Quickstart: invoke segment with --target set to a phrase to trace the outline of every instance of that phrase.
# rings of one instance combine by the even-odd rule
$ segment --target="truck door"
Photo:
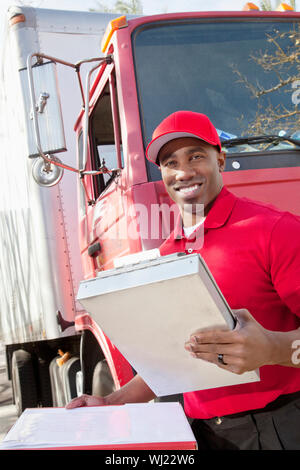
[[[113,258],[128,254],[132,249],[137,252],[139,248],[139,236],[128,236],[128,229],[132,217],[128,211],[129,198],[126,189],[126,177],[120,129],[119,112],[117,98],[115,73],[113,64],[105,68],[94,93],[91,106],[92,110],[89,121],[89,144],[88,159],[86,169],[96,171],[105,166],[108,170],[117,170],[85,177],[85,191],[82,182],[80,191],[81,223],[81,249],[84,268],[85,278],[94,277],[98,271],[113,267]],[[82,135],[79,139],[79,158],[82,153]]]

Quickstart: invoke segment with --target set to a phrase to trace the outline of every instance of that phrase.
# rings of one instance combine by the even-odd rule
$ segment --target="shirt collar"
[[[208,229],[212,229],[220,227],[224,225],[228,219],[232,211],[237,199],[235,195],[228,191],[227,188],[223,187],[214,202],[208,213],[204,222],[204,230]],[[179,214],[174,230],[174,239],[179,239],[184,238],[184,235],[181,216]]]

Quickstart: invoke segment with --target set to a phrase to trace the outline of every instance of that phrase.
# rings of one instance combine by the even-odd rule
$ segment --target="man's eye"
[[[200,154],[196,154],[198,155],[193,155],[192,158],[192,160],[196,160],[204,158],[204,155]]]
[[[176,161],[172,160],[170,160],[166,162],[165,165],[165,166],[170,167],[174,167],[176,165]]]

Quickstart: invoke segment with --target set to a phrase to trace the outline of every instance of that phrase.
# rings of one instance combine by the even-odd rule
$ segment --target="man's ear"
[[[226,158],[226,152],[222,151],[220,153],[219,151],[218,160],[219,171],[222,172],[223,172],[225,168]]]

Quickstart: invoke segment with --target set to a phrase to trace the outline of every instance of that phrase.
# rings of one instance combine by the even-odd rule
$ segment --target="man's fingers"
[[[190,339],[191,342],[200,343],[231,343],[238,342],[240,339],[239,333],[242,327],[243,328],[248,324],[258,323],[253,317],[248,310],[244,309],[233,310],[238,322],[236,326],[232,331],[228,328],[219,328],[203,330],[197,330],[191,334]]]
[[[249,311],[246,309],[240,309],[236,310],[233,310],[234,313],[237,319],[237,321],[240,326],[244,326],[249,322],[256,322],[256,321]]]
[[[85,396],[80,396],[75,398],[70,402],[66,405],[66,409],[71,409],[79,407],[87,406]]]
[[[101,397],[89,395],[82,395],[79,397],[74,398],[71,402],[70,402],[66,405],[66,409],[71,409],[79,407],[92,406],[101,406],[105,405],[105,399]]]
[[[185,350],[195,353],[206,353],[213,354],[216,356],[219,354],[227,354],[237,356],[243,356],[243,350],[242,345],[238,344],[228,343],[197,343],[189,341],[185,343]]]
[[[224,363],[220,362],[218,359],[218,354],[212,353],[191,353],[192,357],[196,359],[201,359],[208,362],[213,363],[219,367],[227,370],[236,374],[240,374],[245,372],[243,361],[239,357],[226,354],[222,354],[223,359]]]
[[[236,336],[234,330],[206,330],[199,332],[193,333],[190,337],[190,342],[195,344],[208,343],[223,344],[230,343],[234,342]]]

